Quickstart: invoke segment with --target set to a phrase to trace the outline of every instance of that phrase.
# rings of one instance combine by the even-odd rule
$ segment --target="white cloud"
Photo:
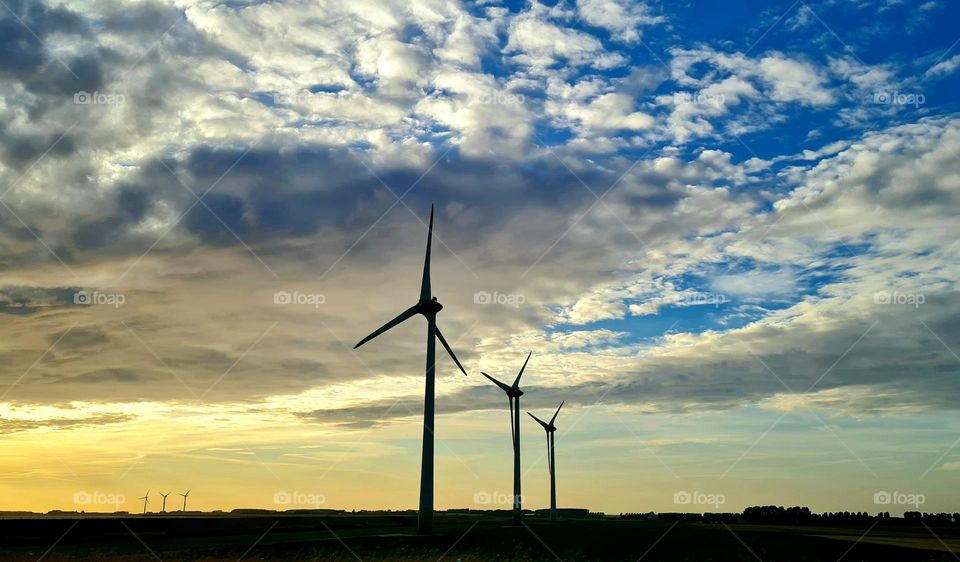
[[[640,28],[665,22],[665,17],[653,15],[651,8],[643,2],[634,0],[617,2],[610,0],[577,0],[577,9],[582,19],[590,25],[608,30],[613,37],[621,41],[632,42],[640,40],[641,36]]]
[[[773,89],[773,99],[786,102],[796,101],[804,104],[818,106],[833,104],[834,99],[830,92],[824,87],[825,78],[809,63],[788,59],[779,55],[770,55],[759,60],[758,69],[760,75]]]
[[[591,66],[598,69],[608,69],[626,64],[626,59],[620,54],[607,52],[600,41],[593,36],[573,29],[560,26],[548,21],[550,10],[539,4],[534,3],[529,10],[522,13],[512,20],[509,27],[509,38],[504,51],[512,54],[515,61],[541,71],[563,62],[572,66]]]
[[[935,65],[925,72],[924,77],[930,77],[945,76],[953,73],[960,65],[960,55],[955,55],[955,56],[937,63]]]

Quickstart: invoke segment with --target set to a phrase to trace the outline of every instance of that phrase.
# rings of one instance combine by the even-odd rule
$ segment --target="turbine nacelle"
[[[525,393],[517,387],[513,387],[505,384],[496,379],[490,375],[486,373],[481,371],[481,374],[487,378],[496,385],[500,388],[511,398],[518,398]]]
[[[421,314],[426,317],[437,314],[439,311],[443,309],[443,305],[439,303],[436,297],[429,300],[422,300],[417,303],[417,313]]]

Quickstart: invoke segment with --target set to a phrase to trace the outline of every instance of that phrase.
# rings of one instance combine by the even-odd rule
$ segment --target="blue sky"
[[[678,510],[672,494],[686,490],[725,494],[730,511],[759,503],[805,503],[815,510],[880,510],[872,495],[883,490],[925,494],[928,510],[955,510],[960,358],[956,214],[960,206],[959,7],[949,2],[877,0],[731,3],[581,0],[548,3],[361,0],[355,2],[171,0],[6,2],[0,9],[0,317],[7,335],[0,348],[7,367],[0,377],[1,509],[73,509],[75,492],[97,490],[138,498],[146,488],[198,489],[197,508],[274,507],[277,492],[309,492],[340,508],[412,507],[415,503],[423,359],[422,332],[410,324],[353,352],[352,343],[416,300],[428,211],[435,204],[434,291],[445,307],[438,321],[471,375],[463,378],[442,358],[438,368],[438,507],[472,507],[475,495],[507,489],[504,403],[478,371],[510,377],[531,350],[523,408],[545,413],[566,399],[557,440],[563,503],[610,511]],[[524,425],[525,478],[531,507],[545,503],[540,436]],[[250,505],[237,503],[236,487],[251,490]]]

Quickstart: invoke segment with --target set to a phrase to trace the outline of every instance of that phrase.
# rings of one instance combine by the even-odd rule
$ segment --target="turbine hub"
[[[431,300],[422,300],[418,303],[419,307],[419,313],[425,315],[425,316],[438,313],[444,307],[437,300],[434,296]]]
[[[518,389],[511,389],[510,394],[511,397],[517,398],[521,397],[524,393],[522,390]]]

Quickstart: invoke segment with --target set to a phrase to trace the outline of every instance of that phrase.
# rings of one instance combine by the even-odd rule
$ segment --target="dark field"
[[[838,527],[782,526],[608,519],[564,520],[554,524],[531,516],[521,527],[510,527],[507,521],[496,517],[472,515],[438,515],[434,537],[414,536],[415,517],[404,515],[302,515],[272,514],[249,516],[182,515],[117,517],[113,516],[10,518],[0,520],[0,562],[27,560],[69,561],[80,560],[165,560],[212,561],[228,560],[405,561],[553,560],[696,561],[942,561],[958,559],[951,551],[960,552],[960,533],[956,529],[894,526],[890,525]]]

